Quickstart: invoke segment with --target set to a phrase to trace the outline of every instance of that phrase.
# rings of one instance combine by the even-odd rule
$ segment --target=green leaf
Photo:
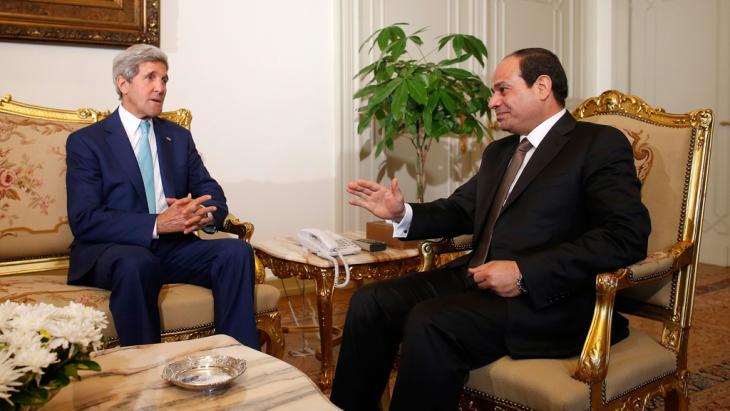
[[[452,59],[447,59],[439,61],[438,65],[441,66],[448,66],[466,61],[467,60],[471,57],[469,54],[462,54],[462,55],[456,58]]]
[[[394,149],[394,143],[392,138],[389,138],[385,140],[386,148],[387,146],[388,150],[393,151]]]
[[[452,47],[456,55],[459,56],[463,54],[464,50],[464,37],[459,35],[454,35],[452,43]]]
[[[375,69],[379,61],[376,61],[372,63],[361,69],[353,78],[364,77]]]
[[[362,132],[370,126],[372,119],[373,114],[370,110],[360,117],[360,118],[358,122],[357,132],[358,134],[362,134]]]
[[[451,96],[450,97],[446,91],[440,90],[438,94],[439,95],[439,99],[444,105],[449,112],[453,114],[456,114],[456,104]]]
[[[370,95],[380,87],[380,85],[376,84],[372,84],[362,88],[355,93],[352,99],[356,99],[364,97]]]
[[[408,98],[408,90],[407,81],[403,81],[400,85],[396,90],[393,97],[391,105],[391,111],[395,119],[402,119]]]
[[[426,86],[424,85],[423,81],[415,78],[405,80],[405,83],[408,89],[408,92],[411,98],[419,104],[426,104],[427,100]]]
[[[396,78],[385,84],[385,86],[375,92],[369,101],[369,106],[372,107],[378,104],[390,96],[393,91],[404,81],[400,78]]]
[[[97,372],[101,371],[101,368],[99,364],[94,361],[90,360],[84,360],[82,361],[78,361],[78,366],[76,367],[80,370],[84,370],[97,371]]]
[[[376,148],[376,152],[375,154],[377,158],[382,152],[384,148],[385,141],[382,139],[377,143]]]
[[[457,79],[466,79],[471,77],[474,75],[469,71],[464,69],[458,68],[443,68],[442,71],[447,74]]]

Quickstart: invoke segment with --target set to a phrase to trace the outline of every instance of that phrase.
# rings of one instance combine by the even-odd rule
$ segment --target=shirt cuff
[[[403,238],[407,237],[408,233],[411,223],[413,215],[412,207],[407,203],[405,203],[405,214],[403,218],[398,222],[388,220],[393,226],[393,238]]]
[[[154,227],[153,225],[152,239],[159,239],[159,236],[157,232],[157,219],[156,217]]]

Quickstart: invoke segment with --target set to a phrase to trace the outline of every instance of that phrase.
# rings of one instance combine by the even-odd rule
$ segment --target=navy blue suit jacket
[[[69,222],[74,238],[71,248],[69,276],[69,283],[78,280],[91,270],[101,253],[112,244],[134,245],[149,248],[157,215],[149,214],[142,177],[134,152],[120,119],[117,110],[108,117],[96,123],[72,133],[67,140],[67,202]],[[208,193],[213,198],[205,205],[215,205],[217,210],[213,215],[216,224],[219,228],[228,213],[224,194],[220,186],[208,173],[197,151],[190,132],[177,124],[160,118],[153,118],[153,125],[157,147],[160,171],[165,196],[169,198],[183,198],[190,192],[194,198]]]

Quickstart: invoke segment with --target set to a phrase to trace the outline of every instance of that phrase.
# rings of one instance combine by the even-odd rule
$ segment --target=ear
[[[537,94],[538,98],[543,101],[547,99],[552,96],[552,81],[550,77],[546,75],[541,75],[534,81],[533,88]]]
[[[129,82],[122,76],[120,74],[116,79],[116,84],[119,90],[121,91],[122,95],[126,95],[130,86]]]

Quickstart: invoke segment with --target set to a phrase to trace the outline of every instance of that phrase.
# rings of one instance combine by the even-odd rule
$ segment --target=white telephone
[[[303,229],[298,232],[298,237],[301,245],[308,250],[324,258],[328,256],[336,256],[340,254],[345,255],[355,254],[361,251],[360,247],[352,241],[334,233],[325,230],[309,228],[311,229]]]
[[[349,265],[344,260],[343,255],[357,254],[362,249],[352,241],[329,231],[311,228],[300,230],[297,234],[300,243],[305,249],[333,262],[335,273],[335,287],[340,288],[344,287],[349,283],[350,273]],[[339,264],[334,256],[339,256],[345,268],[346,273],[344,281],[337,283],[339,276]]]

